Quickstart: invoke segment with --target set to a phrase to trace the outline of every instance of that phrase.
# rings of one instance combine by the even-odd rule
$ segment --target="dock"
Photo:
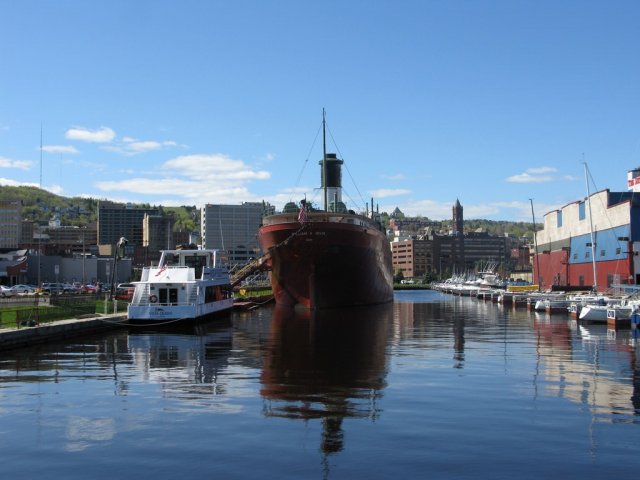
[[[117,314],[97,315],[86,318],[79,318],[55,321],[33,326],[25,326],[15,329],[0,329],[0,351],[8,349],[26,347],[41,344],[52,341],[60,340],[126,327],[127,323],[127,313]]]

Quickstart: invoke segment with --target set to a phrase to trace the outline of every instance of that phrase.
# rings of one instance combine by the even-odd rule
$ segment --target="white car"
[[[12,287],[15,293],[30,294],[35,293],[35,288],[29,285],[21,284],[17,284],[19,285],[15,285]]]
[[[8,287],[3,285],[0,285],[0,297],[10,297],[14,296],[16,292],[15,291],[12,287]]]

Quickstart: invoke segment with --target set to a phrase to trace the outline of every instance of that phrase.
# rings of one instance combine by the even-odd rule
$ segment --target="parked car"
[[[70,293],[74,292],[74,288],[70,284],[54,283],[50,283],[44,282],[41,287],[42,293],[49,294],[57,294]]]
[[[97,286],[92,284],[83,284],[81,288],[81,293],[96,293],[97,291]]]
[[[17,284],[19,285],[14,285],[13,288],[16,293],[28,294],[32,294],[36,291],[35,287],[29,285],[23,284]]]
[[[63,293],[68,293],[77,294],[81,293],[81,289],[79,285],[67,283],[63,283],[62,285]]]
[[[136,287],[132,284],[119,284],[124,286],[116,287],[115,295],[115,299],[119,300],[123,300],[130,301],[133,299],[133,295]]]
[[[16,294],[15,290],[11,287],[8,287],[4,285],[0,285],[0,296],[3,297],[11,297],[15,295]]]

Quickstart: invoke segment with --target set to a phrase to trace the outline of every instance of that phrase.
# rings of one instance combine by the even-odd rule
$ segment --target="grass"
[[[128,303],[125,301],[117,301],[116,306],[116,312],[114,312],[114,307],[112,301],[96,300],[96,298],[76,300],[72,300],[61,298],[51,305],[32,306],[34,305],[0,307],[0,328],[18,328],[35,324],[49,323],[54,321],[75,318],[85,315],[122,312],[126,312]]]

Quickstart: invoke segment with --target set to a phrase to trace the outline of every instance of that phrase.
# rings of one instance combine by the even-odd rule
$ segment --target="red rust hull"
[[[356,306],[387,303],[393,301],[393,277],[390,246],[385,234],[374,224],[364,217],[348,214],[338,215],[323,213],[309,213],[305,224],[297,223],[297,215],[285,214],[267,218],[259,231],[259,239],[263,252],[270,253],[271,282],[276,304],[291,306],[300,304],[312,309]]]

